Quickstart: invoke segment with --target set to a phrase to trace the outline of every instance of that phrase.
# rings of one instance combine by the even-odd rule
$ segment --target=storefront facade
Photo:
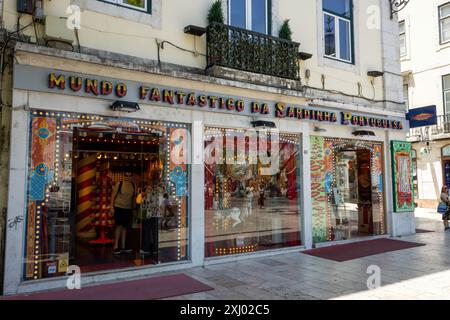
[[[345,240],[370,235],[382,235],[387,233],[384,203],[384,195],[383,144],[379,142],[348,139],[327,138],[312,136],[311,141],[312,152],[311,161],[311,169],[313,216],[313,242]]]
[[[189,130],[185,124],[143,121],[134,119],[101,117],[97,115],[40,110],[30,110],[28,171],[25,259],[25,279],[41,279],[64,275],[69,264],[79,265],[81,273],[130,267],[138,265],[180,261],[188,259],[187,251],[189,223],[188,219],[189,169],[181,150],[187,150]],[[112,212],[113,198],[126,193],[123,187],[115,193],[114,187],[123,183],[126,174],[131,174],[133,200],[142,193],[141,207],[128,222],[130,233],[126,239],[126,246],[138,255],[113,257],[110,247],[114,242],[115,221],[122,219]],[[153,202],[161,202],[161,197],[166,200],[163,214]],[[158,225],[173,232],[164,232],[159,239]]]
[[[9,294],[65,287],[70,266],[79,266],[83,284],[127,278],[250,257],[306,249],[332,242],[368,237],[412,233],[411,214],[393,213],[391,141],[404,139],[408,127],[400,113],[376,115],[361,106],[356,113],[352,105],[313,105],[302,94],[281,95],[262,86],[240,87],[231,81],[212,81],[207,76],[190,80],[99,64],[56,55],[51,57],[33,52],[23,45],[17,52],[14,74],[11,164],[8,218],[18,222],[7,230],[4,293]],[[114,191],[124,185],[127,176],[131,179],[135,211],[127,226],[125,249],[129,251],[116,256],[113,251],[118,217],[112,209],[115,200]],[[359,137],[354,133],[359,130],[370,130],[374,135]]]

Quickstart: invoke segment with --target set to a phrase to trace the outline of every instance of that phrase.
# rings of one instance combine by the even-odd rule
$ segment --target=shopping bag
[[[447,204],[444,202],[440,202],[437,208],[437,212],[441,214],[445,214],[447,210]]]

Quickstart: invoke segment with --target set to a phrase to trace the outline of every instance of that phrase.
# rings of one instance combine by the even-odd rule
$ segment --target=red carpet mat
[[[422,229],[416,229],[416,233],[430,233],[434,232],[434,231]]]
[[[347,261],[360,258],[383,253],[393,251],[400,250],[422,246],[424,246],[424,244],[388,239],[375,239],[377,240],[372,240],[332,246],[303,251],[302,253],[323,258],[340,262]]]
[[[213,290],[213,288],[202,283],[184,274],[176,274],[174,275],[162,276],[130,281],[126,281],[109,284],[82,287],[78,290],[68,290],[52,291],[27,295],[21,295],[0,297],[0,300],[149,300],[165,298]]]

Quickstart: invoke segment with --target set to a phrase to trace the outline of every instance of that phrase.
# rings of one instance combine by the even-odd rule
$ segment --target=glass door
[[[335,233],[335,240],[344,240],[360,236],[364,236],[373,233],[372,218],[372,187],[371,183],[370,150],[347,150],[336,152],[336,184],[333,190],[334,205]]]
[[[357,153],[354,151],[341,151],[336,154],[336,184],[333,189],[334,205],[334,217],[336,226],[335,229],[335,240],[343,240],[351,238],[351,234],[357,230],[358,210],[358,196]]]
[[[444,182],[447,187],[450,187],[450,160],[445,160],[443,161],[444,173]]]

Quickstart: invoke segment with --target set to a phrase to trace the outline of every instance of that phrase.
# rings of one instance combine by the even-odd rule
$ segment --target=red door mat
[[[425,245],[423,244],[390,239],[375,239],[377,240],[372,240],[332,246],[303,251],[302,253],[323,258],[340,262],[347,261],[360,258],[383,253],[417,247]]]
[[[202,283],[184,274],[177,274],[173,275],[162,276],[130,281],[126,281],[102,285],[80,287],[82,289],[52,291],[27,295],[21,295],[4,297],[0,297],[0,300],[95,300],[149,300],[165,298],[213,290],[213,288]]]

